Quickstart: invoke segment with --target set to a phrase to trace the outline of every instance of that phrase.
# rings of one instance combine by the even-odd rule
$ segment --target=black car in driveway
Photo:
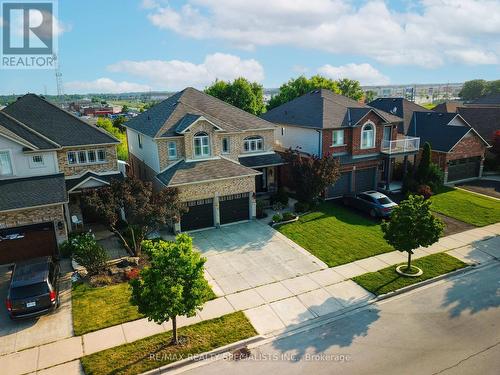
[[[46,256],[32,259],[15,264],[13,269],[6,301],[6,306],[11,319],[16,319],[29,318],[48,313],[56,309],[59,305],[58,286],[59,264],[50,257]]]
[[[368,191],[362,193],[350,195],[345,195],[343,198],[343,203],[347,206],[351,206],[367,213],[372,217],[377,217],[386,218],[390,216],[392,209],[398,205],[385,195],[379,192],[375,191]]]

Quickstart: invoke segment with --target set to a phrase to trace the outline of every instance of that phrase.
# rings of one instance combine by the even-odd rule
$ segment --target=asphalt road
[[[231,374],[287,374],[482,374],[500,374],[500,263],[496,262],[491,266],[457,276],[376,304],[323,326],[265,344],[251,351],[251,358],[237,361],[230,359],[216,361],[183,373],[192,375]]]

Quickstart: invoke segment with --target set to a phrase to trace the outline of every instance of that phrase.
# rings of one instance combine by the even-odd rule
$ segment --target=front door
[[[256,176],[256,192],[267,192],[267,168],[264,168],[260,169],[256,169],[260,172],[263,174]]]

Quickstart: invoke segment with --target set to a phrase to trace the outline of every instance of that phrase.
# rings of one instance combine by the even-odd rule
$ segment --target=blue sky
[[[265,87],[277,87],[283,82],[300,74],[311,75],[319,73],[333,78],[346,77],[360,80],[362,84],[398,84],[405,83],[458,82],[475,78],[500,79],[500,1],[448,0],[398,1],[282,0],[199,0],[177,1],[155,0],[59,0],[58,15],[62,30],[59,36],[59,54],[66,93],[177,90],[189,85],[202,88],[217,78],[230,80],[240,75],[263,83]],[[0,70],[0,94],[33,92],[54,94],[56,90],[54,72],[49,70]]]

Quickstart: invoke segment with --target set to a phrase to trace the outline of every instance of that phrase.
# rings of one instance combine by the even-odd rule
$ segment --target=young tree
[[[333,184],[340,177],[339,166],[339,161],[330,155],[325,155],[321,157],[313,155],[305,155],[296,150],[289,149],[285,152],[284,157],[292,174],[296,192],[299,201],[313,203],[329,185]]]
[[[213,84],[205,89],[205,93],[215,97],[252,114],[259,115],[264,112],[265,108],[263,97],[263,86],[255,82],[250,82],[244,78],[237,78],[232,82],[228,82],[220,80],[216,80]]]
[[[421,158],[416,172],[416,176],[417,180],[421,183],[425,183],[431,162],[431,146],[429,142],[426,142],[423,149]]]
[[[112,180],[109,186],[94,190],[85,196],[85,203],[92,209],[106,222],[110,229],[122,240],[123,244],[129,253],[139,255],[141,250],[141,243],[147,235],[158,229],[162,225],[168,224],[169,220],[178,221],[185,209],[178,196],[178,190],[174,188],[166,188],[157,193],[153,193],[152,184],[148,182],[145,183],[135,178],[128,178],[123,181]],[[128,229],[131,239],[131,244],[126,240],[119,227],[121,211],[123,212],[128,225]]]
[[[350,98],[358,101],[362,99],[364,95],[364,91],[362,89],[359,81],[344,78],[337,81],[337,85],[339,89],[340,94]]]
[[[131,303],[137,306],[139,312],[159,324],[172,320],[173,333],[172,344],[178,344],[177,329],[177,316],[194,316],[197,311],[209,297],[210,290],[203,271],[206,259],[201,257],[199,253],[193,250],[191,237],[185,234],[177,235],[175,242],[159,241],[143,241],[143,250],[148,254],[151,260],[151,265],[140,272],[140,278],[129,281],[132,287]]]
[[[434,192],[438,190],[442,185],[443,183],[443,174],[439,167],[431,161],[431,146],[427,141],[424,146],[421,159],[416,172],[416,180],[417,184],[430,186]]]
[[[410,195],[407,200],[403,201],[391,211],[391,220],[382,223],[382,230],[384,234],[384,239],[392,246],[399,251],[408,253],[407,271],[411,270],[411,256],[414,250],[421,246],[427,247],[438,241],[444,229],[444,225],[441,220],[433,216],[430,210],[431,201],[419,195]]]

